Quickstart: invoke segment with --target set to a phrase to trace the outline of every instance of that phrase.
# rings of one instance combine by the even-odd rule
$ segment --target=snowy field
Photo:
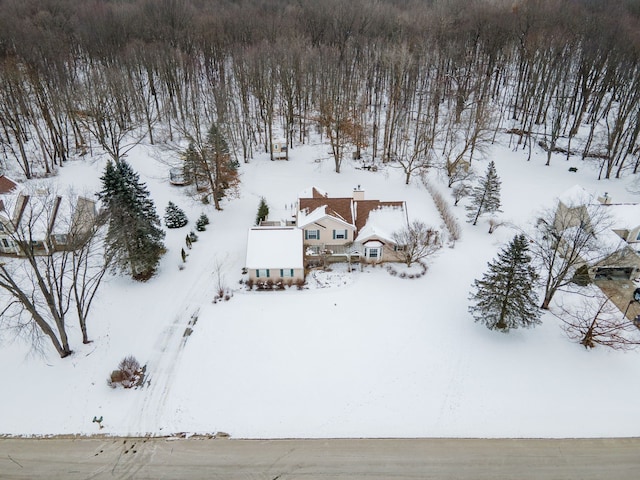
[[[51,350],[44,357],[33,353],[27,344],[4,333],[0,354],[4,390],[0,400],[0,433],[18,435],[78,434],[153,435],[226,432],[235,438],[332,437],[590,437],[639,435],[640,352],[618,352],[599,347],[590,352],[567,339],[554,316],[545,314],[540,327],[503,334],[474,323],[467,310],[470,285],[485,272],[487,264],[519,228],[527,228],[537,212],[577,182],[596,194],[607,191],[614,201],[640,201],[627,190],[631,178],[597,182],[597,166],[557,157],[545,168],[546,154],[540,150],[527,162],[527,153],[496,145],[490,152],[502,182],[503,219],[512,223],[489,235],[485,218],[474,227],[464,222],[464,206],[453,207],[463,226],[462,239],[452,248],[444,247],[430,262],[426,276],[412,280],[393,277],[381,266],[348,273],[341,267],[309,279],[309,289],[278,292],[247,292],[240,284],[248,228],[253,224],[261,195],[271,205],[270,219],[285,218],[298,193],[314,184],[334,196],[348,196],[356,185],[362,186],[368,199],[406,200],[410,217],[440,227],[440,220],[430,197],[417,179],[405,186],[402,171],[387,166],[376,172],[360,170],[346,159],[341,174],[335,174],[326,144],[293,148],[290,161],[271,162],[264,153],[241,167],[241,197],[225,201],[221,213],[186,196],[186,189],[168,185],[168,167],[147,147],[138,147],[127,158],[150,189],[161,217],[169,199],[185,210],[191,221],[187,227],[167,231],[167,250],[157,276],[142,284],[123,277],[110,277],[101,289],[88,325],[93,344],[82,345],[78,327],[72,333],[73,356],[62,360]],[[136,390],[110,389],[105,382],[109,373],[128,354],[147,365],[149,386]],[[72,162],[63,168],[57,182],[74,184],[77,190],[98,191],[105,158]],[[184,269],[179,269],[184,238],[204,210],[212,222],[191,250]],[[212,303],[219,282],[235,291],[230,301]],[[430,181],[450,197],[437,170],[430,173]],[[488,160],[474,162],[477,172],[484,174]],[[91,420],[102,415],[104,430]],[[195,321],[192,334],[185,336],[185,329]],[[578,166],[578,173],[568,172],[568,166]]]

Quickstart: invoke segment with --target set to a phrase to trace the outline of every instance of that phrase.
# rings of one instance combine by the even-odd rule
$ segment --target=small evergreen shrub
[[[199,217],[196,222],[196,230],[199,231],[204,231],[206,230],[206,226],[209,224],[209,220],[206,214],[202,213]]]
[[[198,237],[196,233],[192,231],[190,231],[188,235],[188,237],[192,243],[198,241]]]
[[[579,286],[586,286],[591,283],[591,279],[589,275],[589,270],[587,265],[583,265],[577,269],[571,281],[575,284]]]
[[[167,206],[165,212],[164,218],[167,228],[179,228],[185,226],[188,222],[187,217],[183,210],[182,210],[172,202],[170,201]]]

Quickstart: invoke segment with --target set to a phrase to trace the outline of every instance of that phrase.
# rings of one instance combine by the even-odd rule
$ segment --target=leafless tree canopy
[[[620,350],[628,350],[638,348],[640,344],[640,329],[631,321],[601,292],[583,300],[580,304],[569,307],[563,305],[559,307],[559,311],[554,313],[562,322],[563,328],[569,338],[581,344],[588,349],[593,348],[599,345]]]
[[[39,348],[47,341],[62,358],[72,353],[71,344],[67,331],[70,317],[78,321],[84,343],[88,343],[87,321],[91,305],[106,270],[109,261],[104,255],[100,215],[93,215],[88,204],[80,198],[69,193],[63,197],[55,192],[38,189],[16,198],[17,205],[7,204],[3,213],[10,220],[5,229],[14,248],[14,255],[0,258],[0,304],[4,305],[0,313],[0,324],[2,328],[13,329],[20,335],[28,336],[34,347]],[[19,213],[10,216],[9,211]]]
[[[541,269],[541,277],[544,287],[544,299],[541,307],[547,310],[555,293],[570,282],[573,274],[576,269],[587,262],[601,259],[607,254],[606,247],[598,237],[611,228],[611,221],[605,209],[593,204],[579,205],[574,208],[559,208],[547,210],[539,217],[535,232],[531,240],[532,244],[531,249]]]
[[[249,162],[257,150],[273,154],[274,128],[283,134],[285,144],[293,148],[318,131],[327,141],[338,173],[344,160],[359,156],[366,146],[373,161],[390,162],[404,169],[408,182],[413,174],[437,164],[445,168],[451,185],[463,179],[473,161],[481,157],[498,132],[510,132],[511,147],[531,150],[533,144],[541,144],[549,153],[560,152],[599,162],[601,178],[617,177],[638,170],[640,121],[640,9],[636,1],[491,0],[422,2],[401,0],[244,0],[233,2],[218,0],[91,0],[5,0],[0,3],[0,151],[7,168],[28,177],[53,173],[72,156],[106,152],[116,161],[145,136],[151,143],[189,139],[198,144],[195,134],[217,123],[235,159]],[[585,141],[571,143],[579,130]]]
[[[393,233],[393,239],[400,249],[399,252],[405,263],[410,267],[413,263],[421,261],[435,253],[441,246],[441,237],[439,232],[420,221],[414,221],[403,229]]]

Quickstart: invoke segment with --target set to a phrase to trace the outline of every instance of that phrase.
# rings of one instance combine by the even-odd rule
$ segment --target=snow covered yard
[[[588,352],[565,337],[554,316],[546,314],[540,327],[503,334],[474,323],[467,311],[470,284],[485,271],[487,263],[518,229],[527,227],[540,209],[577,182],[591,191],[607,191],[617,202],[638,200],[625,189],[630,179],[598,182],[585,163],[556,157],[545,167],[546,154],[540,152],[527,163],[526,153],[495,145],[490,154],[502,182],[502,218],[511,223],[489,235],[485,218],[474,227],[464,222],[464,206],[452,207],[463,227],[461,240],[429,260],[427,274],[417,279],[398,278],[382,267],[355,268],[350,274],[342,265],[310,277],[308,289],[271,292],[246,291],[241,283],[248,227],[253,224],[260,197],[264,196],[271,207],[271,219],[287,218],[298,193],[313,184],[335,195],[348,196],[356,185],[363,186],[367,198],[407,201],[409,217],[441,228],[441,222],[429,195],[417,180],[405,187],[401,170],[386,167],[375,173],[345,163],[342,174],[335,174],[324,145],[310,145],[291,150],[291,161],[270,162],[264,155],[241,167],[241,198],[226,201],[222,213],[185,196],[185,190],[168,184],[168,165],[157,162],[143,146],[130,153],[129,161],[148,185],[161,216],[169,199],[185,210],[191,222],[185,228],[167,231],[167,250],[157,276],[144,284],[112,276],[101,290],[88,325],[93,344],[81,345],[76,327],[72,344],[76,351],[71,358],[60,359],[51,351],[43,359],[5,331],[0,355],[5,389],[0,404],[0,433],[21,435],[62,434],[154,434],[227,432],[234,437],[587,437],[636,435],[640,416],[635,401],[640,395],[640,353],[610,351],[600,347]],[[148,385],[135,391],[110,390],[105,378],[127,354],[147,365]],[[63,169],[58,181],[96,192],[104,161],[74,162]],[[194,245],[182,271],[180,253],[186,235],[203,210],[212,222]],[[213,303],[219,282],[234,290],[231,300]],[[450,198],[434,169],[430,180]],[[91,419],[103,415],[103,431]],[[488,163],[482,160],[475,166],[481,173]],[[576,162],[578,173],[567,171]]]

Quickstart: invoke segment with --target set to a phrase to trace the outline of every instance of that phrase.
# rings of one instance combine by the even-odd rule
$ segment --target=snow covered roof
[[[608,229],[603,229],[597,236],[598,247],[591,250],[582,252],[581,256],[583,260],[590,264],[596,263],[627,247],[629,245],[621,237],[612,230]],[[564,230],[563,237],[568,238],[574,238],[578,235],[574,232],[582,228],[579,226],[573,226]]]
[[[318,188],[314,186],[312,186],[305,189],[298,194],[298,199],[307,198],[324,198],[328,197],[328,193],[325,191]]]
[[[561,194],[559,200],[564,206],[571,208],[595,203],[595,197],[580,185],[575,185]]]
[[[302,230],[294,227],[256,227],[250,229],[248,233],[247,251],[246,262],[245,266],[250,269],[267,268],[292,268],[294,269],[303,268],[303,241]]]
[[[600,207],[606,209],[612,220],[612,227],[616,229],[622,229],[631,230],[639,226],[640,226],[640,204],[611,204],[607,205]]]
[[[378,202],[382,204],[374,209],[367,210],[366,224],[360,229],[356,241],[359,242],[364,242],[368,239],[374,238],[378,238],[389,241],[393,241],[393,233],[407,226],[407,217],[403,202],[392,202],[400,205],[391,205]]]
[[[317,198],[300,198],[299,203],[298,226],[302,228],[307,225],[313,223],[326,216],[331,216],[349,225],[354,226],[353,203],[353,198],[332,198],[321,197]]]

